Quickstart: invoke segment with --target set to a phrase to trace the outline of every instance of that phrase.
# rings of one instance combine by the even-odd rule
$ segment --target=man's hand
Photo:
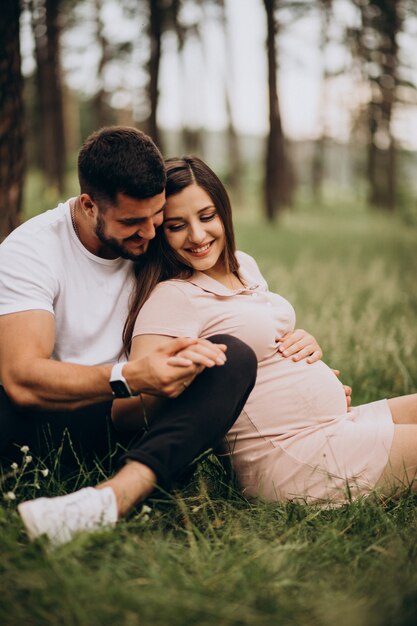
[[[306,359],[308,363],[313,363],[321,359],[323,355],[321,348],[314,337],[303,329],[296,329],[294,332],[288,333],[282,337],[277,338],[277,347],[279,352],[285,357],[292,357],[292,361],[299,361],[303,359]]]
[[[144,336],[135,338],[134,352],[137,357],[127,363],[124,368],[123,372],[129,384],[133,391],[172,398],[179,396],[205,367],[212,367],[225,364],[226,359],[225,354],[226,346],[219,344],[214,344],[205,340],[180,338],[174,339],[158,336]]]

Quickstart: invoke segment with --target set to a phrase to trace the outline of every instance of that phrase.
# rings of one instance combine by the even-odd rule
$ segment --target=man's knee
[[[214,343],[221,343],[226,345],[227,349],[226,353],[227,359],[225,364],[222,368],[222,373],[227,374],[230,372],[233,376],[243,377],[246,382],[251,385],[255,383],[257,371],[257,359],[253,349],[249,347],[246,343],[235,337],[227,334],[219,334],[208,338],[208,340]]]
[[[0,453],[2,455],[18,431],[18,418],[15,407],[12,404],[3,387],[0,385]]]

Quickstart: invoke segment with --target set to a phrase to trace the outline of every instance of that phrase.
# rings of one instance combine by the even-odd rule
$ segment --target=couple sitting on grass
[[[133,128],[110,127],[93,134],[81,148],[78,165],[81,195],[19,226],[0,247],[0,378],[2,382],[0,412],[2,459],[12,461],[20,445],[29,445],[34,455],[46,454],[50,445],[58,446],[67,430],[77,455],[100,455],[124,445],[117,472],[105,482],[61,497],[36,499],[19,504],[18,509],[31,539],[45,534],[54,545],[68,541],[77,533],[113,525],[158,486],[165,489],[207,448],[230,456],[243,495],[278,502],[291,500],[335,506],[376,491],[387,495],[413,482],[417,465],[417,394],[349,408],[350,392],[321,360],[321,350],[311,334],[295,329],[295,312],[289,301],[270,291],[254,259],[243,252],[236,252],[229,198],[219,178],[197,157],[171,158],[165,163],[150,138]]]

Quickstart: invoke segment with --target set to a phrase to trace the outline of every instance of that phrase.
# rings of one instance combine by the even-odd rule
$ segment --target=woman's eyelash
[[[167,226],[168,230],[172,232],[176,232],[181,230],[187,225],[183,224],[179,223],[180,224],[174,224]],[[218,212],[216,212],[209,214],[200,216],[200,221],[205,222],[206,222],[210,221],[216,217],[217,213]]]

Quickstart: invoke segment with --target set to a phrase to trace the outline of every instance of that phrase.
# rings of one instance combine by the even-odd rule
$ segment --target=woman
[[[206,164],[196,157],[167,160],[167,202],[163,227],[152,243],[145,264],[137,270],[138,287],[125,328],[125,346],[133,358],[167,342],[170,338],[180,336],[205,338],[218,332],[237,336],[253,348],[258,358],[258,379],[245,408],[228,435],[227,448],[243,492],[248,496],[259,496],[268,500],[295,500],[340,504],[378,488],[384,494],[392,493],[392,489],[413,483],[417,463],[417,394],[389,400],[382,400],[347,410],[344,389],[334,374],[323,362],[286,359],[276,346],[276,336],[283,337],[294,329],[295,315],[292,305],[279,295],[270,292],[254,260],[235,249],[230,203],[222,183]],[[137,400],[132,400],[132,410],[126,402],[115,405],[113,419],[120,427],[137,423]],[[142,398],[145,407],[153,399]]]

